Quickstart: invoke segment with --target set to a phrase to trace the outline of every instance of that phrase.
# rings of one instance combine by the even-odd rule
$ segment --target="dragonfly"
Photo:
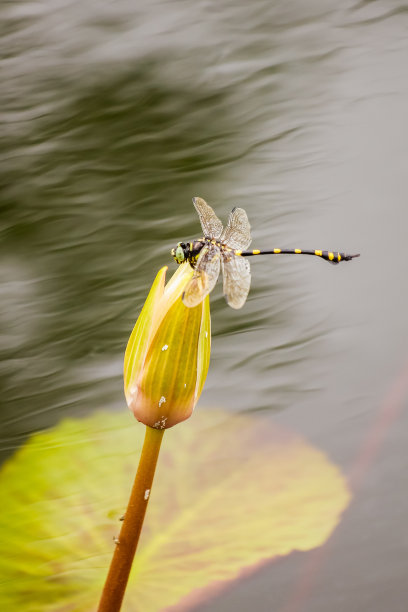
[[[317,256],[333,264],[352,260],[361,254],[350,255],[340,252],[319,250],[285,249],[276,248],[267,250],[247,250],[251,243],[250,223],[244,209],[235,207],[231,212],[225,228],[211,207],[201,197],[193,197],[193,203],[199,216],[203,233],[203,237],[187,243],[179,242],[176,247],[171,250],[171,255],[178,264],[188,263],[194,270],[193,275],[186,287],[182,297],[183,303],[188,307],[195,307],[211,292],[215,285],[222,268],[223,278],[223,292],[228,305],[234,309],[240,309],[245,303],[249,292],[251,280],[250,267],[247,257],[261,255],[296,254]]]

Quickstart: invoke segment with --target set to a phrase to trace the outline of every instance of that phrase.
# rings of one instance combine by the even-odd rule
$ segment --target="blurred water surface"
[[[336,267],[304,257],[252,259],[252,287],[247,305],[238,312],[228,309],[218,287],[212,297],[214,341],[209,377],[200,405],[223,406],[232,411],[269,411],[271,417],[304,433],[348,471],[408,356],[408,299],[405,239],[408,216],[406,179],[408,158],[408,9],[402,2],[387,0],[336,3],[331,0],[255,2],[105,1],[46,0],[42,2],[5,2],[0,6],[2,86],[0,92],[1,138],[0,315],[2,456],[9,456],[33,432],[53,425],[67,415],[84,415],[98,408],[125,410],[121,374],[124,346],[158,267],[172,263],[168,252],[177,241],[197,237],[201,232],[190,197],[202,195],[224,220],[233,206],[244,206],[252,223],[254,247],[320,248],[362,253],[361,259]],[[291,610],[406,611],[407,517],[407,415],[401,409],[373,461],[309,596]],[[199,610],[283,610],[306,555],[292,556],[282,564],[268,566]],[[406,395],[399,408],[408,407]]]

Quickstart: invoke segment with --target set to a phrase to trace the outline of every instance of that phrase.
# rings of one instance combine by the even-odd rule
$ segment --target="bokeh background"
[[[191,197],[203,196],[224,220],[233,206],[245,207],[251,220],[254,247],[319,248],[361,253],[361,259],[334,267],[316,258],[278,257],[252,259],[252,287],[247,304],[240,312],[227,308],[219,285],[212,295],[213,349],[209,375],[199,407],[212,406],[239,413],[262,412],[273,421],[297,431],[323,450],[349,477],[356,495],[320,561],[310,553],[296,553],[262,568],[193,610],[218,612],[283,609],[296,583],[303,596],[291,598],[284,611],[407,611],[408,417],[408,300],[406,251],[408,139],[408,9],[401,1],[284,0],[243,2],[115,1],[44,0],[40,2],[3,2],[0,8],[2,84],[0,90],[1,135],[0,318],[1,458],[10,458],[32,433],[54,426],[67,416],[85,416],[97,409],[126,411],[122,388],[122,360],[127,339],[158,267],[167,264],[174,269],[169,252],[176,242],[201,235]]]

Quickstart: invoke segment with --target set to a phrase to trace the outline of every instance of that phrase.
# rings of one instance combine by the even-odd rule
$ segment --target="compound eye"
[[[175,252],[175,258],[178,264],[184,262],[185,259],[184,250],[182,246],[182,244],[179,244],[176,249]]]

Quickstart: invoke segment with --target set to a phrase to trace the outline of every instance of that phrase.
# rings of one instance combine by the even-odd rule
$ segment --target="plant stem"
[[[138,468],[123,523],[115,549],[98,608],[98,612],[116,612],[120,610],[142,527],[151,489],[164,430],[155,429],[147,426],[141,455]]]

